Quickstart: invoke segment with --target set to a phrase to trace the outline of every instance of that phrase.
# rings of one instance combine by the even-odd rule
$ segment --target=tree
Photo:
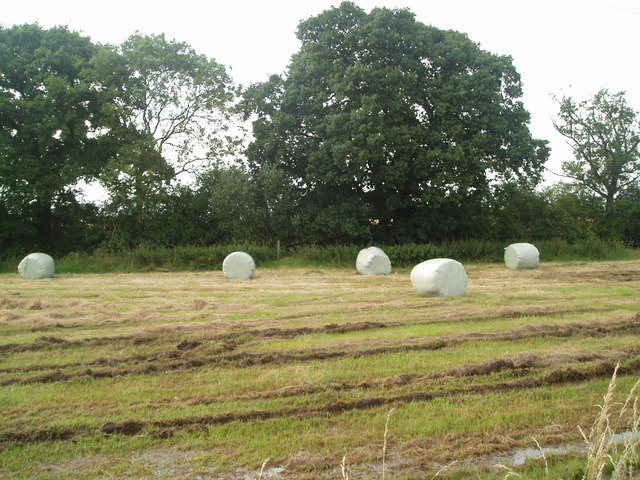
[[[512,182],[506,182],[494,187],[490,202],[490,217],[491,225],[485,236],[493,240],[502,241],[532,241],[553,238],[556,232],[552,220],[553,208],[549,200],[548,192],[540,192],[535,189],[526,187]]]
[[[606,212],[610,212],[618,195],[626,189],[637,184],[640,177],[640,123],[636,112],[627,105],[624,91],[612,94],[603,88],[589,100],[578,102],[567,96],[558,101],[560,106],[559,120],[554,122],[555,129],[566,138],[573,149],[574,159],[563,162],[562,168],[565,175],[604,199]]]
[[[546,238],[560,238],[570,242],[602,236],[603,214],[604,216],[603,199],[592,192],[568,183],[560,182],[544,189],[541,194],[551,206],[551,211],[547,213],[547,220],[550,224],[547,230],[550,235]]]
[[[8,28],[0,28],[0,198],[8,213],[33,226],[31,248],[53,250],[64,247],[53,238],[56,205],[61,206],[70,196],[79,179],[97,177],[110,155],[108,138],[115,121],[110,105],[116,93],[97,76],[93,61],[101,48],[93,44],[90,39],[61,26],[46,30],[36,25],[21,25]]]
[[[117,61],[127,74],[120,105],[122,148],[111,161],[106,173],[102,177],[102,182],[112,194],[115,207],[129,209],[140,219],[144,209],[157,203],[166,188],[180,174],[197,170],[197,165],[206,165],[223,157],[233,143],[225,133],[228,129],[232,102],[235,94],[231,80],[222,65],[197,53],[185,43],[167,40],[163,35],[143,35],[135,33],[117,49],[120,57],[103,58],[104,69],[110,69]]]
[[[546,142],[532,139],[527,126],[530,117],[519,100],[522,93],[520,79],[509,58],[486,53],[463,34],[423,25],[407,10],[374,9],[369,15],[352,3],[347,2],[300,23],[297,35],[303,46],[292,58],[286,76],[272,76],[268,81],[251,86],[245,93],[245,115],[253,118],[254,140],[246,152],[254,169],[268,164],[287,173],[301,193],[299,217],[316,241],[366,241],[403,242],[471,235],[474,225],[473,218],[481,209],[492,179],[530,178],[535,184],[548,153]]]
[[[214,168],[199,176],[197,184],[197,191],[199,195],[203,195],[207,203],[207,218],[217,236],[213,241],[222,242],[239,242],[250,241],[254,239],[253,230],[260,220],[253,203],[253,185],[248,174],[241,169],[236,167],[230,168]]]
[[[640,185],[635,185],[628,187],[617,199],[613,211],[612,226],[617,237],[621,239],[628,245],[634,248],[640,248]]]

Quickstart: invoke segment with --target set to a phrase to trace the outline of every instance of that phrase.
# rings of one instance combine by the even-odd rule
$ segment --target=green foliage
[[[254,140],[247,152],[253,166],[271,165],[286,172],[301,189],[300,217],[307,227],[303,243],[363,242],[400,243],[474,236],[477,216],[488,193],[490,176],[505,179],[523,177],[536,181],[548,153],[545,142],[532,139],[527,127],[529,116],[519,100],[521,93],[520,79],[510,59],[485,52],[463,34],[423,25],[407,10],[374,9],[369,15],[348,1],[300,24],[297,35],[303,46],[292,58],[286,77],[273,76],[266,82],[252,86],[245,93],[246,116],[255,113]]]
[[[582,187],[604,198],[607,211],[611,209],[617,196],[628,187],[636,185],[640,176],[640,119],[635,111],[627,105],[623,92],[612,94],[603,88],[590,99],[576,103],[571,97],[564,97],[558,101],[560,106],[559,121],[554,123],[556,130],[567,138],[572,147],[575,159],[563,162],[564,174],[573,179]]]
[[[93,254],[73,253],[61,258],[56,264],[56,273],[78,273],[129,272],[153,270],[169,270],[173,271],[186,270],[220,270],[225,257],[235,251],[243,251],[249,253],[258,265],[275,259],[276,255],[275,248],[256,245],[238,244],[234,245],[220,245],[208,247],[140,248],[115,252],[104,250],[97,250]]]
[[[586,260],[604,261],[605,260],[622,260],[638,258],[638,251],[627,247],[619,241],[607,240],[602,240],[598,238],[590,238],[571,243],[561,239],[540,241],[536,242],[536,246],[540,252],[540,257],[541,261],[563,261]]]
[[[394,267],[412,267],[419,263],[432,258],[452,258],[465,263],[500,263],[504,261],[504,250],[508,244],[504,242],[466,239],[435,244],[412,244],[381,246],[390,259]],[[601,240],[594,238],[570,243],[563,240],[543,240],[535,242],[543,261],[598,260],[619,260],[636,258],[639,254],[618,242]],[[323,264],[345,266],[353,266],[358,253],[362,247],[353,245],[349,246],[334,245],[321,248],[303,248],[295,250],[293,256],[303,259],[313,264]]]
[[[350,267],[355,265],[355,260],[361,247],[354,245],[330,245],[322,247],[316,247],[310,246],[297,248],[288,254],[297,259],[301,264],[316,265],[326,265],[333,266]]]
[[[90,39],[63,27],[54,27],[46,31],[37,25],[22,25],[0,30],[0,199],[9,216],[18,217],[33,228],[31,243],[38,248],[52,250],[64,249],[64,245],[56,243],[53,231],[61,223],[52,209],[66,201],[78,180],[97,176],[107,161],[110,151],[109,133],[116,120],[109,110],[116,92],[99,77],[93,63],[101,48],[91,43]]]
[[[223,66],[201,55],[186,44],[157,35],[134,34],[122,46],[104,47],[62,26],[46,30],[34,24],[0,29],[0,253],[6,258],[41,250],[60,258],[70,252],[159,250],[230,244],[285,244],[300,262],[351,265],[361,245],[386,245],[396,265],[407,265],[441,255],[471,261],[501,261],[503,246],[516,241],[545,242],[561,257],[605,258],[622,243],[632,248],[640,246],[639,141],[638,114],[626,105],[623,93],[609,94],[605,89],[585,103],[563,97],[557,128],[573,142],[577,159],[565,163],[565,172],[577,182],[535,190],[548,151],[544,142],[530,138],[527,114],[520,101],[522,85],[510,59],[483,51],[462,33],[441,30],[417,22],[410,11],[379,8],[368,13],[347,1],[301,23],[297,34],[302,48],[292,59],[286,74],[249,87],[241,106],[253,121],[254,142],[247,148],[248,164],[219,162],[233,153],[238,141],[227,135],[233,120],[236,92]],[[79,201],[78,181],[99,179],[111,196],[101,207]],[[197,170],[193,184],[180,184],[180,173]],[[181,261],[168,259],[165,263],[186,268]]]
[[[165,158],[172,158],[180,169],[192,167],[194,163],[214,159],[225,153],[230,145],[223,135],[230,127],[230,110],[235,94],[232,82],[223,65],[198,53],[186,43],[166,39],[164,35],[143,35],[136,33],[124,42],[118,50],[124,60],[129,76],[126,80],[123,98],[124,125],[133,130],[140,132],[145,141],[150,142],[157,154]]]
[[[198,179],[198,192],[206,206],[206,214],[211,225],[215,226],[216,236],[216,241],[223,239],[227,241],[243,241],[249,239],[255,225],[261,222],[260,214],[254,209],[253,186],[249,175],[237,168],[221,169],[216,168],[209,171]]]
[[[75,252],[56,258],[56,273],[88,273],[133,272],[157,270],[180,271],[216,270],[221,268],[224,258],[233,251],[243,251],[249,253],[260,267],[296,266],[301,267],[319,266],[355,268],[355,260],[360,250],[369,245],[358,245],[354,244],[281,248],[279,258],[276,246],[245,243],[232,244],[219,244],[206,247],[190,246],[162,247],[140,247],[132,249],[117,249],[100,248],[91,253]],[[410,268],[423,261],[434,258],[452,258],[465,263],[502,263],[504,259],[504,250],[508,243],[469,239],[432,244],[379,245],[389,257],[394,268]],[[591,238],[570,243],[562,239],[542,240],[534,242],[540,253],[541,261],[588,261],[627,260],[640,258],[640,252],[625,246],[619,242]],[[19,262],[29,252],[17,253],[6,253],[0,259],[0,273],[15,273]]]
[[[554,233],[548,238],[558,237],[572,243],[581,240],[595,238],[610,238],[610,236],[601,234],[605,209],[603,199],[574,185],[561,183],[545,189],[542,193],[550,204],[551,210],[548,216],[549,230]]]
[[[628,245],[635,248],[640,248],[640,186],[636,185],[628,188],[618,198],[614,206],[608,219],[609,226],[615,234],[614,238],[622,239]]]
[[[490,200],[490,210],[489,217],[490,227],[484,236],[494,240],[523,239],[536,240],[546,238],[555,238],[556,230],[551,223],[557,221],[557,216],[547,194],[511,182],[496,186]]]
[[[227,134],[231,124],[230,113],[235,94],[232,82],[224,67],[214,60],[198,54],[186,43],[168,40],[162,35],[143,35],[135,33],[115,51],[106,66],[112,68],[114,62],[120,65],[125,75],[121,78],[122,88],[119,104],[121,146],[117,154],[112,157],[100,180],[111,194],[110,209],[127,217],[133,237],[142,237],[148,228],[149,213],[165,200],[170,185],[182,173],[193,172],[228,155],[235,144]],[[134,238],[131,243],[140,243],[144,238]]]

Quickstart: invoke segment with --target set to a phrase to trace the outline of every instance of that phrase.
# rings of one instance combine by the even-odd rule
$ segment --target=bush
[[[276,256],[276,249],[271,247],[245,244],[246,245],[219,245],[208,247],[183,247],[167,248],[163,247],[145,248],[118,251],[96,250],[93,254],[75,253],[63,257],[56,265],[56,272],[63,273],[97,273],[115,271],[123,272],[153,270],[168,270],[172,271],[191,270],[197,271],[210,270],[221,270],[224,258],[229,254],[235,251],[244,251],[252,256],[257,265],[274,260]]]
[[[146,247],[118,250],[98,249],[92,253],[71,253],[61,258],[55,258],[57,273],[96,273],[146,271],[154,270],[185,271],[220,270],[225,256],[235,251],[243,251],[251,255],[257,266],[266,265],[313,266],[322,265],[346,268],[355,266],[355,261],[360,250],[372,245],[333,245],[321,247],[314,246],[300,247],[281,252],[280,260],[275,246],[243,244],[230,244],[205,247],[185,246],[172,248],[164,247]],[[464,263],[500,263],[504,261],[504,249],[511,243],[525,240],[518,239],[511,242],[503,242],[470,239],[432,244],[375,245],[383,249],[390,259],[394,268],[412,267],[423,261],[434,258],[451,258]],[[561,239],[531,242],[539,249],[541,261],[568,261],[579,260],[586,261],[640,259],[640,251],[624,246],[621,242],[590,238],[571,243]],[[19,261],[30,251],[20,256],[8,255],[0,260],[0,273],[16,273]]]

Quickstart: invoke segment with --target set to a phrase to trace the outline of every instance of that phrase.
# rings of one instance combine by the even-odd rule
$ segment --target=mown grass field
[[[617,395],[622,399],[640,376],[640,261],[544,263],[536,270],[511,271],[499,264],[465,265],[470,280],[466,296],[459,298],[420,298],[413,293],[407,268],[379,277],[357,275],[353,269],[321,268],[260,268],[252,281],[225,280],[220,271],[129,274],[65,274],[33,282],[14,275],[0,274],[0,478],[65,479],[115,478],[130,479],[214,479],[258,478],[266,458],[262,478],[304,479],[343,478],[340,465],[345,456],[350,478],[429,479],[444,465],[458,461],[438,478],[504,478],[504,471],[491,467],[519,448],[581,443],[580,426],[587,431],[596,416],[616,362],[620,362]],[[550,478],[581,478],[581,453],[549,458]],[[540,460],[511,467],[526,478],[547,478]],[[384,474],[382,454],[386,439]]]

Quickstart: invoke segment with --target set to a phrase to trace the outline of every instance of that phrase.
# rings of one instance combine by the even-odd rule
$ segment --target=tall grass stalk
[[[611,480],[633,479],[633,468],[638,459],[638,450],[640,446],[638,404],[637,392],[640,380],[632,388],[621,408],[615,423],[611,426],[612,409],[614,405],[613,398],[616,387],[616,382],[619,364],[615,368],[612,378],[600,409],[600,413],[592,426],[588,438],[580,428],[580,430],[589,448],[587,459],[587,463],[584,480],[603,480],[608,465],[612,466]],[[630,429],[626,432],[627,436],[620,451],[613,435],[620,427],[631,407],[633,409]]]
[[[343,480],[349,480],[349,475],[347,466],[346,461],[346,455],[344,455],[341,464],[341,472]]]
[[[386,455],[388,438],[390,418],[395,410],[393,407],[388,413],[385,425],[384,438],[383,444],[382,465],[382,480],[385,480],[386,470]]]
[[[270,459],[271,458],[266,458],[263,462],[261,466],[261,469],[259,475],[258,480],[262,480],[262,478],[264,471],[265,468]]]
[[[548,478],[549,474],[549,467],[547,459],[543,449],[542,448],[539,443],[534,437],[533,440],[535,443],[537,447],[540,452],[545,465],[545,474]]]
[[[437,471],[431,478],[431,480],[433,480],[439,476],[444,473],[456,464],[459,462],[455,459],[454,461],[444,466]]]

